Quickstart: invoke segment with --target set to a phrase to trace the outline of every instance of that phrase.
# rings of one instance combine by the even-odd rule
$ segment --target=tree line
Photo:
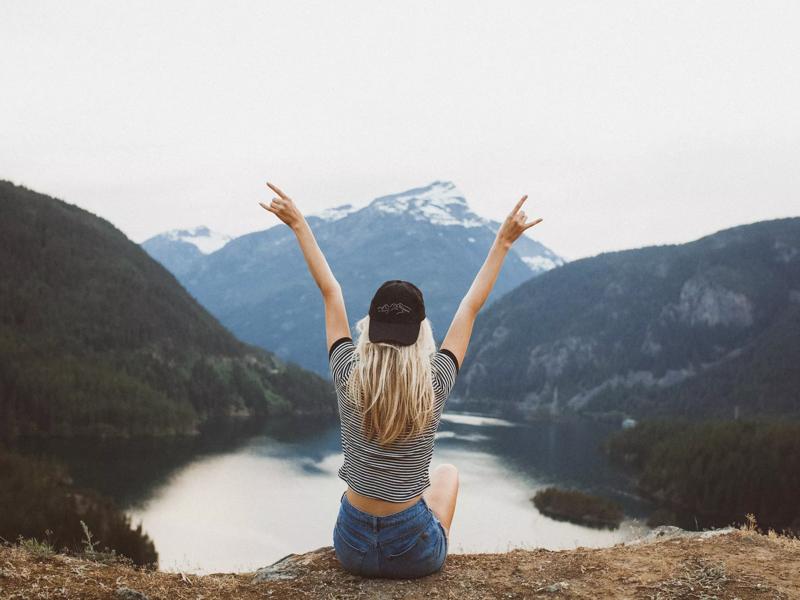
[[[753,514],[761,527],[800,534],[800,423],[765,419],[696,422],[662,419],[639,423],[635,427],[612,434],[604,446],[612,460],[634,470],[638,477],[638,485],[642,493],[673,513],[677,525],[692,528],[715,527],[745,522],[747,514]]]

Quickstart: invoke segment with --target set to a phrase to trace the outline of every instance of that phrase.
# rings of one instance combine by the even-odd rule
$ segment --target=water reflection
[[[203,572],[252,570],[292,552],[301,552],[331,543],[332,528],[345,484],[335,475],[342,462],[338,422],[301,419],[265,423],[243,422],[215,426],[203,435],[191,439],[88,442],[56,441],[30,446],[28,452],[55,453],[67,462],[79,484],[97,488],[115,498],[155,541],[163,569]],[[610,545],[640,533],[644,528],[637,520],[627,519],[618,531],[596,530],[550,519],[540,514],[529,500],[539,488],[553,484],[574,487],[611,497],[621,503],[629,517],[642,517],[650,508],[635,496],[626,477],[610,467],[597,446],[612,427],[585,421],[518,425],[499,419],[467,414],[450,413],[442,416],[432,467],[447,461],[459,466],[461,488],[451,535],[451,552],[493,552],[518,547],[563,548]]]

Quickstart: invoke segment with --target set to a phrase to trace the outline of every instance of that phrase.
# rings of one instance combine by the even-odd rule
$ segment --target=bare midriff
[[[348,501],[356,508],[361,511],[374,516],[387,516],[401,511],[417,503],[422,496],[421,494],[409,500],[401,502],[391,502],[363,495],[355,491],[348,486],[346,493]]]

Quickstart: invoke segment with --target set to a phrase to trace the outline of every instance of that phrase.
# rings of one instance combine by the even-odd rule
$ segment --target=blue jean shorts
[[[333,542],[335,553],[342,567],[348,572],[367,577],[400,578],[417,578],[436,572],[442,568],[448,551],[448,543],[444,527],[422,497],[413,505],[399,512],[386,516],[375,516],[361,511],[352,505],[343,493],[337,519],[333,532]]]

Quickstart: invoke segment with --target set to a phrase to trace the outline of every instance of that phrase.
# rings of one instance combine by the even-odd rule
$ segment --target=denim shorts
[[[346,571],[366,577],[401,578],[417,578],[436,572],[442,568],[448,551],[448,542],[443,526],[423,498],[413,505],[399,512],[386,516],[376,516],[360,511],[349,502],[345,492],[341,499],[339,512],[333,532],[333,542],[335,553],[341,565]]]

